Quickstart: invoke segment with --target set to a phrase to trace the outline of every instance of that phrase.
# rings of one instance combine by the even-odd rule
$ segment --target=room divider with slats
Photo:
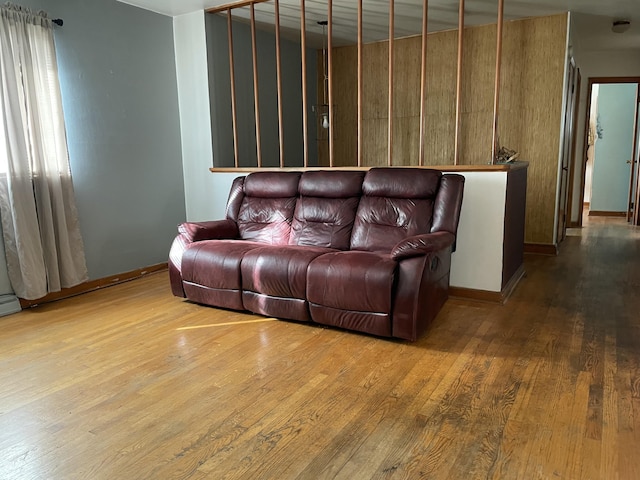
[[[260,83],[258,64],[257,26],[255,8],[257,4],[273,4],[273,28],[275,32],[275,57],[279,168],[285,168],[285,145],[283,104],[280,0],[249,0],[208,9],[206,13],[226,15],[228,35],[229,75],[233,136],[234,168],[240,168],[238,106],[234,46],[234,13],[248,8],[251,37],[251,49],[256,157],[256,168],[263,168],[260,111]],[[365,29],[363,18],[365,7],[362,0],[357,0],[357,37],[356,144],[354,166],[365,167],[363,135],[365,101],[363,93],[365,86],[363,53],[364,49],[363,33]],[[333,0],[326,0],[327,47],[326,82],[329,126],[327,134],[328,146],[328,167],[336,167],[335,132],[334,42]],[[387,103],[388,115],[386,129],[387,139],[386,152],[386,165],[405,164],[401,159],[394,158],[394,94],[395,80],[394,43],[396,39],[395,0],[388,0],[388,72]],[[422,0],[421,9],[420,77],[419,138],[416,165],[425,166],[425,144],[428,126],[426,118],[427,78],[428,0]],[[303,162],[299,167],[309,168],[311,142],[308,133],[308,117],[309,107],[307,69],[307,5],[305,0],[300,0],[299,8],[300,20],[301,80],[302,102],[301,102]],[[458,13],[454,143],[453,165],[458,165],[460,161],[463,65],[463,52],[465,24],[465,0],[459,0]],[[497,0],[498,5],[494,92],[492,125],[491,164],[496,162],[498,147],[498,125],[504,0]],[[339,164],[344,165],[344,159]]]

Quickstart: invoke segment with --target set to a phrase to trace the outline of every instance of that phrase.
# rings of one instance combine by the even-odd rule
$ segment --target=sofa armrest
[[[442,231],[433,233],[417,235],[409,237],[396,244],[391,251],[391,257],[395,260],[401,260],[407,258],[424,255],[442,250],[454,244],[455,236],[451,233]]]
[[[219,239],[231,239],[238,238],[239,234],[237,224],[231,220],[217,220],[219,221],[197,222],[186,222],[179,225],[178,228],[179,233],[183,235],[191,242],[195,242],[204,240]]]

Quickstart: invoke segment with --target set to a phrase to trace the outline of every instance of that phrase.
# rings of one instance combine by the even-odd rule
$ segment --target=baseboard
[[[524,243],[524,253],[529,254],[547,255],[554,256],[558,255],[558,246],[554,244],[527,243]]]
[[[590,210],[588,214],[588,216],[595,216],[616,217],[626,217],[627,213],[628,212],[612,211],[604,211]]]
[[[15,295],[9,294],[11,295],[0,295],[0,316],[4,316],[12,314],[21,311],[21,307],[20,303],[18,299]]]
[[[512,294],[520,280],[524,277],[525,273],[524,265],[522,265],[514,274],[501,291],[497,292],[459,287],[455,287],[451,286],[449,289],[449,297],[499,304],[504,304]]]
[[[521,265],[512,276],[506,283],[502,290],[502,295],[503,299],[502,303],[506,303],[506,302],[513,292],[520,281],[525,275],[526,273],[524,266],[525,265]]]
[[[149,274],[167,269],[167,262],[158,264],[111,276],[89,281],[73,287],[63,289],[59,292],[51,293],[41,298],[34,300],[19,299],[22,308],[29,308],[38,305],[78,295],[110,286],[126,282]]]

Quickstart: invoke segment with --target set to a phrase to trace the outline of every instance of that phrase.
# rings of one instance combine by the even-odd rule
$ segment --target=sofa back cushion
[[[349,249],[353,226],[362,188],[362,184],[365,172],[355,171],[316,171],[303,173],[299,185],[299,198],[295,209],[290,240],[290,245],[309,245],[333,248],[343,250]]]
[[[255,172],[245,177],[243,186],[244,194],[239,208],[237,221],[240,238],[275,245],[286,245],[289,241],[292,220],[298,194],[299,172]]]
[[[410,236],[431,232],[434,202],[440,185],[441,172],[435,170],[406,168],[396,169],[374,168],[366,174],[363,184],[363,194],[358,207],[351,240],[351,250],[388,251],[398,242]]]

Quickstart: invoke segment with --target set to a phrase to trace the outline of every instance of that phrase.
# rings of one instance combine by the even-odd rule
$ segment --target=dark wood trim
[[[419,165],[424,166],[425,132],[425,118],[426,86],[426,79],[427,73],[426,68],[428,25],[428,0],[423,0],[423,8],[421,48],[421,66],[420,89],[420,119],[419,126],[420,130],[419,137]]]
[[[502,289],[501,294],[503,299],[502,303],[505,303],[511,295],[522,278],[524,278],[526,274],[526,271],[523,263],[518,269],[512,276]]]
[[[592,86],[593,83],[603,84],[620,83],[640,83],[640,76],[636,76],[634,77],[589,77],[589,82]]]
[[[514,162],[509,164],[483,165],[444,165],[428,166],[406,165],[397,165],[392,168],[420,168],[433,169],[448,172],[494,172],[505,171],[507,172],[529,167],[529,162]],[[256,171],[312,171],[332,169],[337,170],[359,170],[366,171],[372,168],[379,168],[375,166],[355,166],[333,167],[287,167],[283,168],[275,167],[243,167],[239,168],[227,167],[213,167],[208,170],[213,173],[250,173]]]
[[[280,9],[279,0],[274,0],[275,31],[276,51],[276,71],[277,93],[278,121],[279,154],[279,163],[280,167],[284,167],[284,132],[283,127],[282,86],[281,50],[280,29]]]
[[[578,119],[580,101],[581,77],[580,69],[576,67],[575,94],[573,105],[574,111],[572,127],[572,136],[569,163],[569,176],[568,193],[567,218],[566,225],[569,228],[580,222],[574,222],[572,219],[573,201],[575,174],[577,159],[577,153]],[[579,212],[579,216],[581,216],[583,212]]]
[[[507,177],[505,197],[503,241],[501,286],[504,287],[510,280],[515,273],[522,267],[524,260],[523,251],[523,247],[525,240],[525,228],[527,184],[528,172],[526,168],[507,172]]]
[[[493,120],[492,133],[492,141],[491,164],[495,163],[497,157],[498,147],[498,127],[499,105],[500,84],[502,51],[503,29],[504,0],[499,0],[498,11],[497,31],[496,58],[495,69],[494,92]]]
[[[582,160],[581,185],[580,192],[580,198],[584,200],[585,187],[586,165],[588,157],[588,134],[591,105],[592,89],[594,83],[602,84],[617,83],[637,83],[640,89],[640,76],[638,77],[588,77],[587,98],[586,110],[585,114],[584,133]],[[583,225],[582,213],[579,217],[579,226]],[[637,193],[640,199],[640,189],[637,189]]]
[[[394,8],[395,4],[394,0],[389,0],[389,21],[388,56],[388,146],[388,166],[393,166],[393,108],[394,104],[393,97],[394,61],[395,12]]]
[[[302,96],[302,112],[303,134],[303,153],[304,159],[303,161],[304,167],[308,167],[309,149],[308,127],[307,84],[307,79],[306,70],[307,66],[306,43],[306,11],[305,0],[300,0],[301,18],[301,29],[300,33],[301,47],[301,60]]]
[[[213,14],[222,12],[228,10],[249,6],[254,4],[261,3],[268,1],[269,0],[246,0],[237,2],[229,3],[222,5],[205,9],[205,13]]]
[[[255,129],[257,161],[257,167],[262,167],[261,140],[260,115],[259,98],[259,90],[258,67],[257,48],[256,27],[254,3],[250,3],[250,10],[251,41],[252,49],[253,80],[254,94]]]
[[[490,291],[451,286],[449,289],[449,296],[455,298],[499,304],[505,304],[520,281],[525,276],[526,272],[523,265],[516,272],[505,286],[500,292],[496,292]]]
[[[592,88],[593,84],[590,77],[588,78],[587,97],[585,117],[585,121],[583,131],[583,138],[582,157],[581,159],[582,163],[580,185],[580,200],[584,202],[586,175],[586,167],[588,159],[588,151],[589,147],[588,142],[588,136],[591,106]],[[583,211],[581,211],[578,217],[578,226],[582,227],[583,223]]]
[[[33,300],[19,299],[22,308],[24,309],[66,298],[97,290],[129,281],[154,273],[166,270],[168,266],[166,262],[118,274],[89,281],[73,287],[63,289],[59,292],[54,292],[38,299]]]
[[[235,80],[235,67],[233,41],[233,33],[231,9],[230,8],[227,12],[228,42],[229,57],[231,96],[232,118],[233,137],[234,147],[234,163],[236,169],[239,165],[239,156],[238,149],[239,149],[238,140],[237,110]]]
[[[533,254],[555,256],[558,254],[558,246],[554,244],[528,243],[524,243],[524,254]]]
[[[362,126],[363,122],[363,87],[364,83],[363,76],[363,0],[358,0],[357,39],[357,163],[358,167],[362,166],[363,138],[363,130]]]
[[[463,46],[464,16],[465,0],[459,0],[458,31],[457,71],[456,78],[456,95],[455,118],[454,154],[454,165],[459,165],[460,147],[460,134],[461,112],[461,92],[462,80]]]
[[[500,304],[502,303],[502,292],[496,292],[458,287],[449,286],[449,297],[454,298]]]
[[[333,30],[333,0],[328,0],[327,3],[327,57],[328,109],[329,119],[329,129],[328,133],[329,141],[329,166],[334,167],[334,128],[333,81],[333,44],[332,40]]]
[[[588,216],[593,217],[625,217],[626,219],[627,213],[628,212],[612,211],[607,211],[589,210]]]

